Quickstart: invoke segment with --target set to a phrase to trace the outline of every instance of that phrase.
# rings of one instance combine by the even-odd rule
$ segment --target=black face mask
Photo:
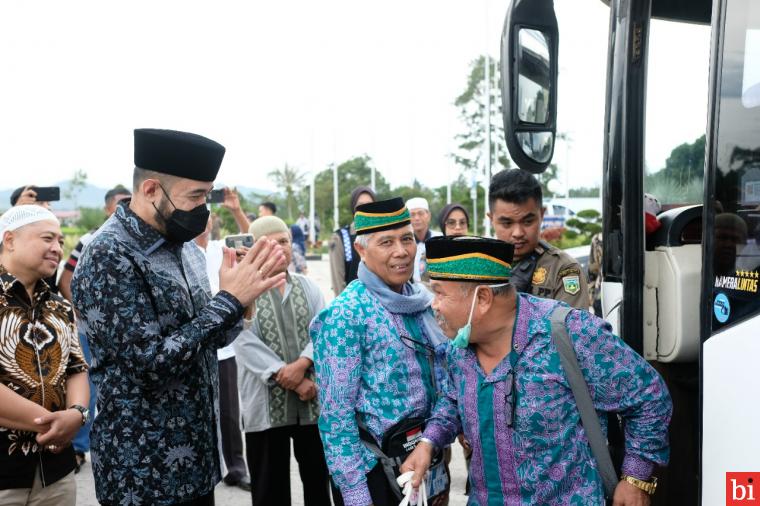
[[[159,219],[164,223],[166,231],[165,235],[168,241],[176,243],[182,243],[190,241],[205,231],[210,213],[205,203],[200,205],[189,211],[180,210],[174,205],[165,189],[160,185],[162,190],[170,203],[175,209],[168,218],[164,217],[154,203],[153,205],[158,214]]]

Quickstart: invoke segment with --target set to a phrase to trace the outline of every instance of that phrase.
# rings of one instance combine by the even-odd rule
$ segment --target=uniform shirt
[[[602,280],[601,271],[601,267],[603,251],[602,234],[598,233],[593,236],[591,240],[590,250],[588,262],[589,294],[589,304],[593,306],[596,302],[601,300],[601,286]]]
[[[99,501],[123,505],[165,505],[188,501],[211,492],[221,477],[218,450],[218,375],[216,351],[239,333],[243,308],[235,297],[222,290],[211,299],[203,254],[194,243],[172,244],[128,208],[129,202],[124,200],[82,253],[72,281],[74,304],[81,316],[80,323],[89,341],[93,357],[92,378],[98,390],[98,413],[92,426],[91,447],[97,497]]]
[[[530,293],[539,297],[562,301],[575,308],[587,310],[589,306],[588,286],[585,274],[582,270],[580,264],[572,257],[563,251],[553,246],[546,244],[539,243],[534,251],[539,256],[532,276]],[[513,269],[520,264],[516,263]]]
[[[344,290],[347,284],[346,279],[346,260],[347,256],[346,245],[343,240],[341,231],[345,229],[345,227],[333,233],[329,242],[329,258],[331,273],[331,285],[333,292],[336,297]],[[355,234],[353,222],[348,228],[349,237]],[[347,245],[351,248],[351,255],[358,255],[352,245]],[[354,280],[352,278],[349,282]]]
[[[362,506],[372,504],[365,476],[377,463],[377,459],[360,441],[357,420],[362,421],[379,444],[385,432],[402,420],[412,417],[427,417],[437,397],[429,358],[415,349],[413,343],[400,339],[401,331],[432,347],[435,343],[422,333],[422,315],[416,317],[391,314],[360,280],[355,280],[325,309],[312,322],[310,332],[314,346],[314,362],[317,373],[321,411],[319,425],[329,471],[347,505]]]
[[[16,393],[42,406],[51,412],[66,409],[66,382],[70,376],[87,371],[87,366],[81,350],[71,304],[53,292],[46,282],[40,281],[36,284],[33,298],[30,302],[26,288],[0,265],[0,367],[0,382]],[[0,427],[0,489],[31,488],[38,465],[43,483],[49,485],[70,473],[75,467],[73,451],[69,446],[58,455],[45,451],[36,443],[36,433]]]
[[[249,327],[241,333],[234,343],[238,368],[238,382],[241,401],[241,412],[244,432],[257,432],[267,430],[273,426],[270,417],[270,396],[269,389],[275,385],[273,377],[287,363],[262,341],[259,320],[254,317]],[[324,298],[318,285],[309,278],[296,274],[288,274],[287,282],[284,294],[280,296],[278,288],[273,289],[273,295],[281,304],[280,319],[288,317],[291,321],[284,324],[288,326],[293,322],[291,300],[293,282],[300,283],[306,294],[306,304],[309,309],[308,320],[324,308]],[[295,406],[289,406],[289,425],[315,424],[317,420],[300,417],[307,403],[299,400],[296,394],[288,392],[288,402]],[[288,354],[294,358],[305,357],[313,362],[313,345],[311,341],[302,349],[297,349],[295,338],[290,339],[286,332],[289,349]]]
[[[518,293],[512,352],[487,376],[480,366],[474,348],[449,348],[450,389],[435,407],[424,434],[440,447],[451,442],[462,429],[473,450],[470,472],[471,493],[468,504],[472,506],[559,504],[604,505],[604,492],[572,392],[551,339],[551,315],[558,302]],[[618,412],[625,421],[625,455],[621,472],[645,480],[650,478],[655,465],[665,465],[668,459],[668,426],[672,410],[670,396],[662,379],[648,363],[611,332],[609,324],[585,311],[572,310],[568,316],[566,325],[597,412]],[[606,416],[600,416],[601,427],[606,431]]]

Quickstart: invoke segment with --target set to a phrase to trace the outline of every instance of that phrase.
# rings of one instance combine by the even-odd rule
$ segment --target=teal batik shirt
[[[357,419],[363,423],[379,443],[387,430],[402,420],[413,417],[428,418],[436,398],[436,382],[433,368],[440,370],[440,365],[428,350],[435,345],[423,331],[422,312],[410,315],[391,314],[360,280],[355,280],[311,323],[310,333],[312,338],[321,412],[318,424],[330,473],[347,506],[364,506],[372,503],[365,476],[378,462],[360,441]]]

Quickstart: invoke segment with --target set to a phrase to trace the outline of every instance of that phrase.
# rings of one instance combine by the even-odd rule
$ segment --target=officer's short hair
[[[115,198],[120,195],[131,196],[131,192],[127,188],[120,184],[107,192],[104,197],[105,205],[110,205]]]
[[[268,209],[272,212],[273,215],[276,215],[277,211],[277,207],[275,203],[266,201],[268,202],[263,202],[259,205]]]
[[[492,210],[497,199],[510,203],[522,204],[532,198],[536,201],[540,208],[542,208],[542,189],[540,184],[536,178],[529,172],[519,169],[506,169],[497,173],[492,177],[489,188],[489,206]]]

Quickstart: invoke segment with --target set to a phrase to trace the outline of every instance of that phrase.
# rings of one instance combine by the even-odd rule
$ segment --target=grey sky
[[[12,1],[0,3],[0,62],[5,74],[0,84],[0,163],[3,188],[31,182],[42,185],[69,178],[78,167],[86,170],[91,182],[104,186],[129,182],[132,166],[132,129],[136,127],[172,128],[197,132],[222,142],[228,150],[219,180],[229,183],[272,188],[265,173],[287,162],[305,171],[366,153],[394,186],[417,179],[431,186],[443,185],[457,170],[447,155],[454,149],[454,136],[461,127],[453,101],[465,85],[469,63],[487,49],[496,58],[506,2],[491,0],[450,1],[434,0],[367,2],[345,0],[266,2],[135,1],[119,3],[101,2]],[[558,144],[554,157],[561,169],[572,166],[571,186],[588,186],[600,182],[601,171],[608,9],[600,0],[556,0],[561,33],[559,129],[572,137],[570,148]],[[651,43],[672,45],[669,59],[656,54],[650,61],[650,76],[660,91],[649,91],[649,121],[647,160],[652,169],[661,166],[674,145],[697,138],[704,131],[709,39],[708,27],[684,26],[675,34],[659,34],[655,25]],[[666,115],[688,115],[691,130],[674,131]],[[689,87],[677,83],[682,75],[693,75]]]

